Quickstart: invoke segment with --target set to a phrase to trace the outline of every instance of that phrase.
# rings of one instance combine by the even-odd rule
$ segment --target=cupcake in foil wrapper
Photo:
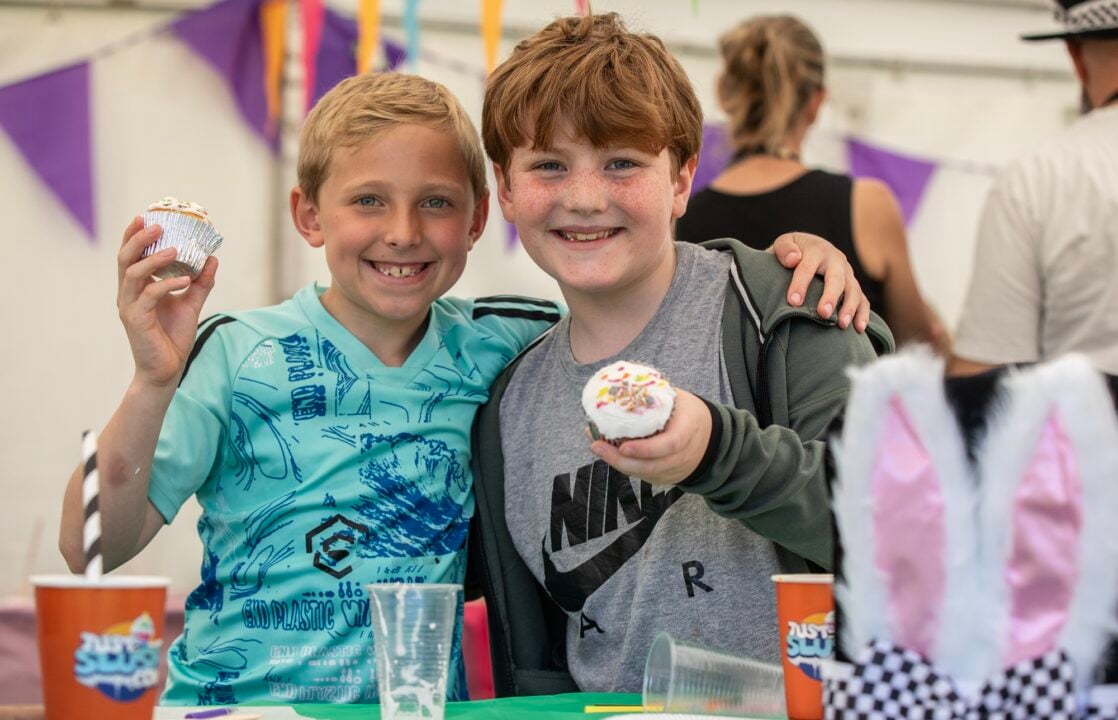
[[[145,227],[155,224],[162,226],[162,234],[159,239],[144,250],[142,257],[146,257],[170,247],[176,248],[177,253],[175,261],[155,274],[158,278],[168,278],[186,275],[195,276],[201,271],[207,258],[222,245],[223,238],[214,228],[205,209],[197,204],[167,197],[149,206],[142,216]]]

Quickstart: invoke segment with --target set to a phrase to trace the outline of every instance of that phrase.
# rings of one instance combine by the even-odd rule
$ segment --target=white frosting
[[[657,370],[647,366],[627,361],[621,361],[599,369],[590,379],[582,391],[582,404],[585,412],[603,437],[608,440],[645,437],[659,432],[667,422],[673,409],[676,392]]]
[[[168,196],[148,206],[147,211],[172,211],[188,213],[196,216],[204,220],[209,221],[208,212],[204,207],[196,203],[189,201],[184,201],[173,197]]]

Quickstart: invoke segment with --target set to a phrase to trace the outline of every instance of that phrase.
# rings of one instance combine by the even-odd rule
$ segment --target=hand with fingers
[[[173,247],[142,258],[143,250],[159,238],[162,229],[157,225],[144,227],[142,218],[136,216],[125,230],[118,258],[118,285],[117,304],[119,316],[127,334],[135,364],[136,380],[155,387],[165,387],[178,382],[193,344],[199,316],[203,305],[213,287],[217,266],[217,258],[209,257],[197,277],[183,276],[160,280],[154,279],[153,274],[173,263],[177,255]]]
[[[820,317],[829,318],[835,315],[835,308],[839,307],[837,321],[839,327],[845,329],[853,325],[858,333],[864,332],[869,322],[870,304],[864,295],[845,254],[823,238],[809,233],[794,232],[783,234],[776,239],[770,249],[784,267],[794,270],[787,297],[790,305],[797,307],[803,303],[810,282],[817,274],[823,277],[824,291],[815,310]],[[841,296],[843,304],[838,305]]]
[[[662,431],[647,438],[628,440],[617,447],[603,440],[593,441],[591,451],[619,471],[633,477],[637,477],[651,484],[674,485],[690,476],[701,463],[709,444],[712,426],[711,411],[702,399],[676,387],[675,406],[671,418]]]

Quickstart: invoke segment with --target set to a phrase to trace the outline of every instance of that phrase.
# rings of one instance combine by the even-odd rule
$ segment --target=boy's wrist
[[[162,382],[145,376],[140,373],[135,373],[126,391],[126,396],[136,399],[149,400],[164,400],[168,405],[176,390],[178,382],[177,377],[166,382]]]

